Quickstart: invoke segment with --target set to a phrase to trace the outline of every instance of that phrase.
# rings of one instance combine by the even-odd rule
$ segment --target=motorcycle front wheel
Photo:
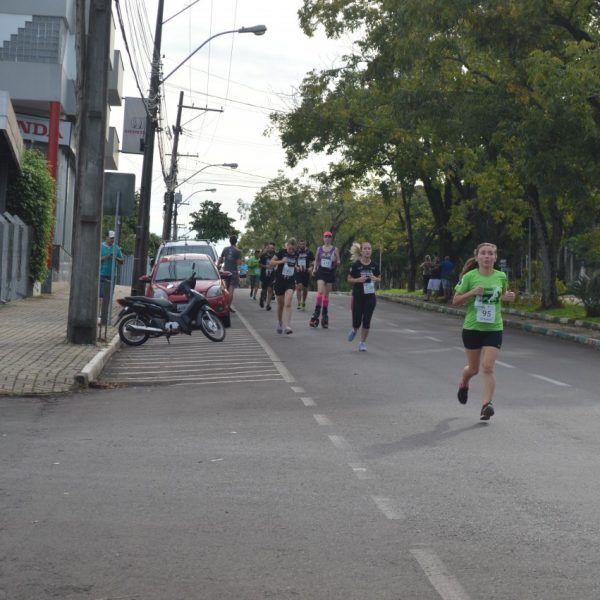
[[[201,330],[206,337],[212,341],[217,342],[221,342],[225,339],[226,331],[222,322],[214,313],[207,311],[202,311],[198,318],[198,323]]]
[[[150,335],[148,332],[138,332],[127,330],[129,325],[147,326],[147,323],[139,316],[135,314],[132,314],[121,321],[119,325],[118,331],[120,339],[127,345],[132,346],[139,346],[145,343],[149,339]]]

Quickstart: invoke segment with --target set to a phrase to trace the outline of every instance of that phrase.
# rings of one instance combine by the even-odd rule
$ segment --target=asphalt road
[[[502,600],[600,598],[600,527],[599,353],[590,348],[508,329],[497,370],[496,414],[488,425],[479,422],[478,382],[473,381],[468,405],[456,402],[456,383],[463,364],[459,319],[379,302],[367,354],[345,340],[349,322],[348,297],[333,299],[329,331],[308,329],[308,313],[294,313],[294,335],[276,335],[274,312],[262,311],[241,292],[236,300],[240,313],[260,338],[253,338],[277,368],[280,380],[227,381],[95,390],[54,400],[0,398],[0,600],[88,599],[103,600],[281,599]],[[234,361],[238,348],[214,343],[215,356]],[[185,342],[182,338],[163,350],[179,356]],[[231,343],[244,329],[237,321]]]

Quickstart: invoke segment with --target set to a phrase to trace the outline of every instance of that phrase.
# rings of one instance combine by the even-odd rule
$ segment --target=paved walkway
[[[0,305],[0,395],[28,396],[61,394],[75,389],[74,377],[106,345],[88,346],[67,344],[66,338],[69,292],[68,284],[53,284],[54,293]],[[116,331],[109,326],[107,338],[110,342]]]

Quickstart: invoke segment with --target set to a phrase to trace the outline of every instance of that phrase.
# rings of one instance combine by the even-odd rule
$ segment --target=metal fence
[[[133,282],[133,275],[134,255],[123,255],[124,264],[119,267],[117,277],[117,284],[122,285],[131,286]],[[146,269],[146,273],[150,273],[151,269],[150,263],[150,259],[148,259]]]
[[[0,302],[6,302],[25,297],[31,294],[31,287],[29,275],[29,254],[32,235],[32,230],[19,217],[6,213],[0,215]]]

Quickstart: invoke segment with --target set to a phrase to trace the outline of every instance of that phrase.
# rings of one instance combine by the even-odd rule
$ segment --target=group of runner
[[[456,305],[466,305],[462,336],[467,362],[461,373],[457,395],[460,404],[467,404],[470,380],[482,370],[482,400],[480,420],[488,420],[494,415],[493,396],[495,389],[495,365],[502,343],[503,323],[500,303],[515,301],[515,295],[508,287],[506,274],[493,268],[497,258],[497,246],[487,242],[479,245],[462,270],[452,301]],[[263,250],[254,252],[261,274],[251,283],[250,296],[255,299],[260,285],[260,306],[270,310],[274,295],[277,302],[277,333],[292,334],[292,300],[296,293],[298,310],[305,310],[311,275],[317,280],[317,290],[315,308],[309,322],[310,327],[327,329],[329,324],[329,298],[341,261],[339,250],[333,244],[333,235],[328,231],[323,234],[323,243],[314,254],[308,249],[305,240],[288,239],[283,249],[276,251],[274,243],[267,244]],[[375,283],[382,281],[378,265],[371,260],[372,245],[368,241],[353,244],[351,251],[352,262],[346,281],[352,285],[352,327],[346,337],[351,343],[360,331],[359,351],[364,352],[376,303]]]
[[[329,304],[330,296],[341,262],[339,249],[333,244],[333,234],[327,230],[323,235],[323,242],[314,253],[307,247],[306,240],[289,238],[282,249],[276,251],[274,242],[270,242],[261,250],[255,251],[252,263],[253,267],[260,269],[260,274],[255,274],[250,281],[250,296],[255,300],[260,288],[259,305],[267,310],[271,310],[271,303],[275,297],[277,305],[277,333],[292,334],[293,330],[291,325],[293,297],[297,297],[297,310],[304,311],[312,276],[315,280],[317,287],[315,307],[309,322],[309,327],[328,329],[329,323]],[[375,283],[380,281],[379,267],[371,260],[371,245],[367,242],[353,244],[351,252],[353,262],[346,281],[353,284],[352,299],[352,328],[348,335],[348,340],[352,341],[357,334],[358,330],[362,328],[358,351],[366,351],[366,343],[372,315],[376,304]]]

